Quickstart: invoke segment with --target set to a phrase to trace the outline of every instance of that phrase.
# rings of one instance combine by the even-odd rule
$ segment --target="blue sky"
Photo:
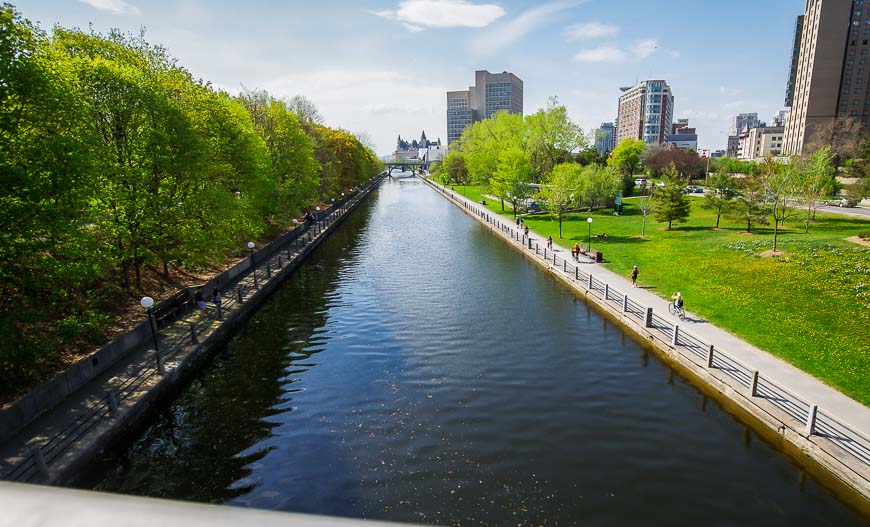
[[[144,26],[149,41],[163,44],[191,73],[235,94],[243,87],[267,89],[279,98],[302,94],[314,101],[329,125],[369,134],[381,155],[393,150],[397,134],[414,139],[424,129],[430,139],[446,138],[446,91],[467,88],[474,80],[474,70],[511,71],[524,80],[525,112],[531,114],[555,94],[585,131],[616,117],[619,88],[647,78],[665,78],[675,94],[675,118],[688,118],[698,128],[700,148],[724,149],[731,115],[740,112],[756,112],[766,121],[782,107],[795,17],[802,12],[805,0],[600,0],[543,2],[447,0],[304,0],[227,2],[215,0],[11,0],[24,16],[49,29],[56,24],[105,32],[112,28],[137,33]]]

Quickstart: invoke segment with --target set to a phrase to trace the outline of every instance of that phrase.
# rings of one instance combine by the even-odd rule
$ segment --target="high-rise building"
[[[501,111],[523,115],[523,82],[514,73],[505,72],[493,74],[485,70],[475,71],[475,85],[466,90],[447,92],[447,111],[448,145],[460,138],[463,130],[472,123],[488,118]]]
[[[764,122],[759,120],[758,113],[741,113],[733,117],[730,127],[726,153],[728,157],[736,158],[739,155],[740,135],[750,129],[760,127],[767,126]]]
[[[793,103],[795,84],[797,77],[799,53],[803,27],[804,15],[797,16],[795,25],[792,49],[792,56],[789,71],[789,78],[787,84],[785,102],[785,107],[791,107]]]
[[[866,133],[870,107],[867,86],[870,81],[870,68],[867,63],[870,46],[870,14],[863,0],[806,0],[805,12],[798,20],[799,30],[795,34],[799,42],[791,61],[796,64],[794,75],[790,74],[787,98],[791,111],[785,125],[783,153],[787,155],[801,154],[805,146],[817,142],[833,142],[838,132],[851,134]]]
[[[774,116],[771,125],[775,127],[784,127],[787,118],[789,114],[789,110],[779,110]]]
[[[668,144],[680,149],[690,149],[697,152],[697,136],[696,129],[689,127],[688,119],[678,119],[676,123],[673,123],[670,132],[667,136],[666,140]]]
[[[615,145],[619,144],[624,138],[632,138],[639,139],[648,144],[663,144],[671,128],[673,118],[674,98],[670,88],[665,80],[646,80],[635,86],[622,88],[623,94],[619,99],[619,105]]]
[[[740,134],[739,139],[738,153],[737,158],[745,160],[759,160],[771,155],[776,156],[780,154],[782,149],[784,129],[783,127],[773,127],[761,126],[756,128],[746,129]]]
[[[595,135],[595,143],[599,156],[606,157],[612,150],[613,152],[614,144],[615,127],[613,121],[601,124]]]

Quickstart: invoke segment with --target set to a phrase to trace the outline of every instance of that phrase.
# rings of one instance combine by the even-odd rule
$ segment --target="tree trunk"
[[[559,232],[559,237],[561,240],[562,236],[562,212],[560,211],[558,212]]]
[[[644,238],[645,236],[645,226],[646,216],[645,214],[642,218],[642,230],[641,237]]]
[[[773,251],[775,254],[777,250],[777,246],[778,230],[779,222],[775,216],[774,218],[774,230],[773,247]]]
[[[812,208],[811,204],[809,204],[807,210],[807,216],[805,224],[805,234],[808,234],[808,231],[811,214]]]

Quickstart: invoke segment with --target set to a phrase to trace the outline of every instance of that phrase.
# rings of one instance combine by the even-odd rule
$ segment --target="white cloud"
[[[703,110],[686,109],[681,112],[680,115],[681,118],[693,119],[710,120],[715,120],[719,119],[719,114],[716,112],[714,112]]]
[[[720,86],[719,90],[721,94],[729,96],[735,96],[741,94],[743,90],[724,86]]]
[[[411,31],[419,31],[423,28],[438,28],[461,27],[479,28],[485,27],[506,14],[505,10],[497,4],[476,4],[463,0],[405,0],[398,3],[397,8],[370,12],[381,17],[404,22],[406,27]]]
[[[575,55],[573,59],[583,62],[623,62],[626,58],[626,53],[622,50],[616,47],[608,45],[605,45],[594,48],[582,50]]]
[[[82,3],[89,5],[94,8],[101,11],[108,11],[114,14],[126,14],[139,15],[141,12],[139,8],[128,3],[123,0],[78,0]]]
[[[488,55],[519,40],[533,30],[551,21],[554,15],[586,2],[588,0],[574,0],[572,1],[558,1],[545,4],[529,9],[510,21],[493,28],[478,36],[472,43],[472,50],[479,55]]]
[[[647,39],[645,40],[638,41],[630,48],[630,52],[636,57],[642,60],[650,56],[655,53],[658,47],[658,41],[654,39]]]
[[[413,71],[402,72],[383,69],[369,69],[337,63],[327,69],[298,71],[264,82],[259,86],[278,98],[291,97],[297,94],[304,94],[317,106],[329,126],[352,130],[365,130],[376,143],[378,154],[386,154],[393,150],[397,133],[407,137],[417,137],[424,129],[431,140],[439,138],[446,142],[446,91],[451,87],[440,84],[439,79],[427,78],[425,73]]]
[[[680,51],[671,51],[670,54],[671,58],[675,59],[679,59],[681,58],[681,54]]]
[[[575,60],[583,62],[608,62],[613,63],[622,62],[629,58],[634,58],[640,60],[645,59],[657,51],[658,43],[655,39],[640,40],[628,48],[622,48],[612,44],[603,45],[593,48],[589,48],[583,49],[574,56]]]
[[[613,37],[621,30],[616,26],[593,22],[591,23],[578,24],[570,26],[565,29],[565,36],[568,41],[583,39],[589,39]]]

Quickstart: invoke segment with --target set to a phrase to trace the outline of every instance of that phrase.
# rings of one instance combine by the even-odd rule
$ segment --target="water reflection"
[[[292,511],[441,524],[860,525],[861,519],[809,479],[796,487],[800,471],[713,402],[549,276],[426,187],[408,180],[385,184],[240,331],[210,365],[127,451],[108,461],[111,468],[99,484],[102,489]]]

